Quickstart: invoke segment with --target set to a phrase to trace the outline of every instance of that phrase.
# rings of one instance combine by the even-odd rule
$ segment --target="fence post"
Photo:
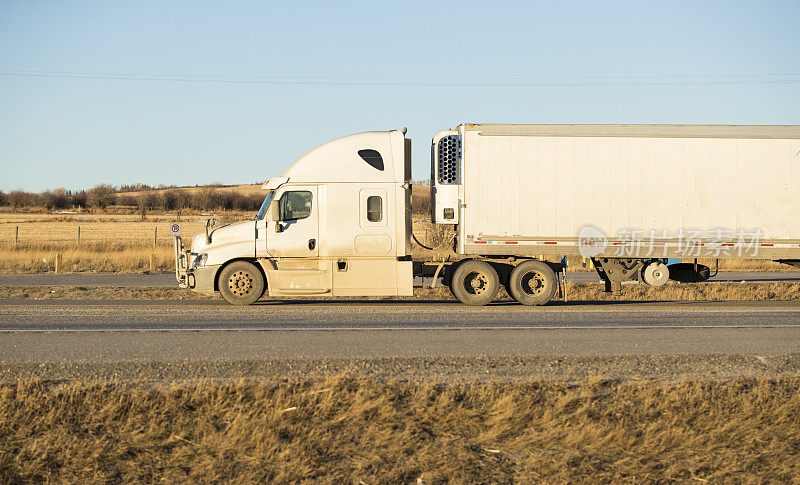
[[[151,254],[150,256],[149,263],[149,267],[150,273],[154,273],[155,271],[155,254]]]
[[[55,265],[55,272],[56,274],[60,273],[62,264],[62,257],[61,253],[56,253],[54,265]]]
[[[19,226],[15,226],[15,243],[14,241],[15,247],[18,245]]]
[[[81,230],[79,225],[77,228],[77,244],[79,247],[80,243]]]
[[[153,249],[155,252],[157,241],[157,225],[154,229]]]

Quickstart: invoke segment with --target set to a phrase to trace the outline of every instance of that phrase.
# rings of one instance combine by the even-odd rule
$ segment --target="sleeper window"
[[[284,221],[291,220],[296,220],[305,218],[310,216],[312,205],[312,193],[308,191],[291,191],[283,194],[280,201],[280,220]]]
[[[379,196],[369,196],[367,199],[367,220],[370,222],[380,222],[382,219],[382,198]]]
[[[379,152],[375,150],[370,149],[358,150],[358,155],[368,164],[372,167],[380,171],[384,171],[384,163],[382,158]]]

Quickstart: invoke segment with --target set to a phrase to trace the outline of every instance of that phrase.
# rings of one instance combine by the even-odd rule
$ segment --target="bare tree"
[[[25,192],[18,190],[10,192],[7,196],[7,201],[13,208],[17,208],[36,205],[37,201],[37,198],[35,194]]]
[[[217,191],[211,187],[202,187],[194,195],[192,204],[195,209],[202,210],[214,210],[219,206],[220,202]]]
[[[112,186],[105,184],[100,184],[89,190],[87,196],[87,201],[90,206],[102,209],[106,208],[108,206],[113,205],[116,199],[116,192]]]

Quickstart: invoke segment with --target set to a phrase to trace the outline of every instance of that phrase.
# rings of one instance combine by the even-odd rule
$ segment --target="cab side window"
[[[367,199],[367,220],[370,222],[379,222],[383,219],[382,200],[381,196],[369,196]]]
[[[280,200],[279,205],[280,220],[285,221],[303,219],[309,217],[312,209],[312,193],[308,191],[288,191],[283,194]]]

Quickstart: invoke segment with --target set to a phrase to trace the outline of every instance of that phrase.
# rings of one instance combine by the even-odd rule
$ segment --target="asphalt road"
[[[98,286],[121,287],[151,287],[164,288],[177,286],[174,274],[113,274],[77,273],[75,274],[42,274],[0,275],[0,286],[82,286],[87,287]],[[788,272],[721,272],[709,281],[714,282],[737,282],[741,281],[764,282],[793,281],[800,282],[800,271]],[[595,272],[569,272],[568,276],[569,282],[580,283],[599,283],[600,279]],[[426,278],[425,283],[429,285],[430,279]],[[417,278],[417,284],[422,284],[421,280]]]
[[[322,302],[315,300],[268,302],[251,307],[236,308],[214,300],[145,302],[106,302],[47,300],[0,300],[0,360],[1,364],[26,363],[95,363],[174,360],[189,361],[348,358],[471,357],[505,357],[543,355],[598,356],[655,355],[782,355],[800,352],[800,302],[684,302],[556,304],[535,308],[504,304],[475,308],[444,301],[346,301]]]

